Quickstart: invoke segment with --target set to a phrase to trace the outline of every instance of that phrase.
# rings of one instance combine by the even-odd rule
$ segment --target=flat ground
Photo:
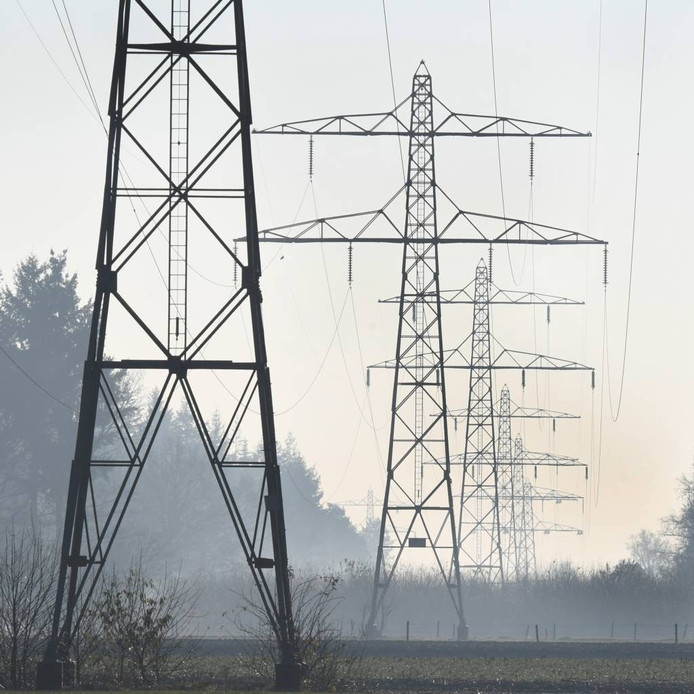
[[[352,643],[355,659],[338,689],[342,691],[387,694],[425,693],[498,694],[506,693],[567,694],[601,693],[606,694],[694,694],[694,644],[595,642],[470,642],[398,641],[356,642]],[[180,691],[202,690],[220,692],[262,691],[263,680],[259,678],[249,642],[224,640],[205,642],[199,645],[199,654],[189,659],[175,690],[160,690],[169,694]]]
[[[501,641],[410,641],[352,641],[352,652],[360,656],[344,685],[347,690],[364,692],[471,692],[478,694],[509,692],[565,693],[582,694],[589,692],[620,693],[694,693],[694,643],[653,642]],[[200,650],[207,654],[209,670],[232,674],[252,649],[252,643],[240,640],[211,640],[200,643]],[[225,677],[213,678],[221,685]]]

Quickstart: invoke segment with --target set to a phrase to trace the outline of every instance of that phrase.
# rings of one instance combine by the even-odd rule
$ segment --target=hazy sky
[[[692,109],[694,6],[685,0],[664,0],[649,7],[639,194],[631,325],[621,416],[613,423],[607,389],[601,409],[601,370],[595,395],[585,374],[556,374],[547,382],[529,377],[524,403],[574,411],[582,416],[581,423],[561,423],[555,436],[526,425],[527,448],[576,455],[591,465],[589,524],[582,538],[539,537],[540,558],[569,557],[590,564],[624,557],[627,538],[642,527],[656,528],[659,518],[675,509],[677,480],[691,466],[692,362],[689,207],[694,140],[685,123]],[[612,396],[615,406],[621,368],[633,201],[644,3],[631,0],[492,0],[499,114],[593,131],[593,139],[537,142],[534,216],[537,221],[587,232],[610,241],[609,344]],[[346,249],[265,246],[263,250],[265,315],[279,436],[293,432],[302,451],[320,473],[328,501],[363,499],[371,486],[380,498],[388,433],[391,372],[372,373],[371,418],[362,366],[394,356],[396,308],[376,302],[399,292],[400,249],[356,248],[353,294],[348,295]],[[21,3],[45,45],[45,51],[15,0],[0,3],[0,66],[3,89],[0,136],[3,225],[0,266],[5,276],[25,254],[67,248],[85,300],[91,294],[105,160],[105,137],[87,102],[50,0],[25,0]],[[349,2],[256,0],[245,4],[255,126],[331,114],[388,110],[393,104],[381,0]],[[316,141],[314,187],[307,194],[307,144],[298,138],[256,137],[254,147],[260,226],[282,224],[300,218],[372,209],[383,203],[402,182],[398,144],[391,139],[331,138]],[[493,114],[488,0],[392,0],[386,2],[397,100],[409,95],[412,74],[422,58],[428,63],[436,95],[454,111]],[[566,249],[504,252],[495,253],[494,283],[586,300],[586,307],[555,310],[548,338],[543,312],[505,308],[494,313],[494,330],[507,347],[549,352],[600,367],[603,326],[602,260],[598,250]],[[502,213],[496,144],[466,139],[436,142],[438,183],[467,210]],[[116,1],[66,0],[102,112],[107,101],[115,32]],[[501,143],[507,214],[523,218],[529,216],[528,143]],[[463,247],[443,257],[442,286],[453,289],[471,281],[480,251]],[[470,331],[470,311],[449,308],[445,316],[445,346],[452,347]],[[460,374],[449,382],[449,403],[463,408],[467,389]],[[583,493],[582,476],[561,472],[558,486]],[[578,523],[577,514],[547,510],[546,519]],[[519,374],[507,378],[515,401],[521,402]],[[462,450],[461,430],[452,443],[453,453]],[[343,306],[338,339],[331,340]],[[598,456],[602,408],[602,455]]]

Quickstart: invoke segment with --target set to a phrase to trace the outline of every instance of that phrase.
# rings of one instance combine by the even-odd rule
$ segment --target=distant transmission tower
[[[434,140],[438,137],[583,137],[590,135],[558,126],[494,116],[474,116],[453,112],[434,96],[431,77],[422,61],[414,75],[411,94],[390,112],[335,116],[282,124],[258,132],[269,134],[351,136],[392,136],[408,138],[408,167],[405,185],[381,208],[363,213],[330,217],[261,231],[261,241],[288,243],[366,243],[402,244],[401,287],[398,299],[399,317],[395,358],[378,366],[395,369],[386,481],[369,625],[373,633],[378,633],[384,598],[404,552],[430,550],[434,564],[441,572],[458,618],[460,639],[468,635],[462,606],[457,534],[451,475],[440,288],[439,251],[444,244],[605,244],[598,239],[557,228],[462,210],[440,189],[435,173]],[[439,223],[442,211],[447,210],[444,224]]]
[[[532,497],[532,484],[525,479],[524,469],[526,463],[524,445],[519,433],[515,441],[514,455],[513,460],[516,484],[519,488],[515,496],[513,513],[516,520],[515,545],[513,555],[515,565],[513,569],[517,578],[525,578],[534,577],[536,570],[536,559],[535,530],[536,522]]]
[[[564,298],[527,292],[500,290],[490,282],[486,263],[482,259],[477,266],[473,289],[471,283],[462,290],[443,293],[442,301],[449,304],[473,304],[473,331],[460,346],[446,354],[443,368],[465,368],[470,370],[468,405],[464,412],[466,420],[465,448],[462,457],[463,472],[459,519],[460,567],[470,575],[491,582],[504,581],[509,557],[515,553],[516,534],[519,530],[515,506],[523,488],[515,489],[514,466],[518,465],[511,454],[510,403],[502,393],[500,418],[495,409],[494,392],[494,372],[507,369],[572,371],[593,369],[583,365],[549,356],[505,349],[491,334],[490,308],[492,304],[529,305],[575,305],[579,303]],[[497,432],[497,416],[501,424]]]
[[[74,639],[174,395],[178,391],[187,404],[221,493],[258,595],[279,645],[278,687],[298,688],[300,675],[295,652],[281,484],[277,458],[270,379],[266,354],[259,283],[261,275],[250,137],[251,110],[242,0],[172,0],[167,11],[150,0],[120,0],[113,77],[109,105],[108,157],[97,259],[97,284],[88,350],[84,371],[75,456],[71,469],[52,632],[36,680],[39,689],[55,689],[72,682],[68,664]],[[156,392],[141,420],[121,395],[118,384],[139,376]],[[190,281],[191,260],[210,273],[214,267],[225,280],[240,269],[241,287],[217,292]],[[222,398],[231,397],[224,428],[218,435],[204,420],[211,411],[209,393],[216,388]],[[236,438],[242,425],[245,436],[259,436],[263,454],[250,459],[237,451]],[[129,171],[123,163],[123,146],[138,153],[137,170]],[[232,251],[232,239],[244,232],[247,241],[240,253]],[[249,326],[253,345],[246,345],[245,326]],[[204,104],[195,99],[204,92]]]
[[[581,496],[555,490],[539,489],[528,480],[526,454],[519,434],[516,440],[515,453],[512,435],[512,419],[551,419],[553,428],[557,419],[578,419],[575,415],[536,408],[518,407],[512,403],[509,388],[505,385],[501,391],[498,408],[499,433],[498,437],[499,503],[500,530],[502,547],[503,575],[506,580],[522,579],[535,574],[535,535],[541,528],[535,517],[534,503],[550,501],[557,503],[582,500]],[[578,529],[542,522],[543,532],[567,531],[578,532]],[[542,456],[541,465],[551,466],[555,456]],[[556,458],[558,465],[573,464],[572,459]],[[537,460],[537,454],[532,454],[533,458]]]

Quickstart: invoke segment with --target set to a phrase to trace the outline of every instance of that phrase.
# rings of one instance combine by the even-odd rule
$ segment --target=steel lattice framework
[[[514,554],[515,562],[515,573],[517,578],[527,578],[535,574],[536,564],[535,530],[536,521],[532,499],[532,485],[523,474],[526,463],[524,445],[519,433],[515,440],[513,461],[514,467],[514,478],[516,485],[520,487],[514,506],[513,513],[516,519],[515,550]]]
[[[38,688],[59,688],[63,682],[63,665],[167,413],[177,396],[190,412],[237,538],[279,646],[278,684],[291,688],[299,685],[291,607],[281,483],[277,459],[271,389],[261,310],[260,263],[251,149],[251,112],[242,0],[172,0],[168,17],[159,15],[161,5],[144,0],[120,0],[113,74],[109,105],[108,157],[97,259],[97,281],[88,351],[84,371],[75,456],[71,469],[52,634],[38,674]],[[227,282],[240,269],[241,287],[225,285],[213,294],[207,286],[193,285],[188,272],[193,258]],[[143,414],[128,405],[122,385],[137,376],[154,391]],[[245,436],[259,436],[263,452],[252,457],[236,447],[237,436],[242,425]],[[227,403],[223,427],[214,429],[205,421],[221,398]],[[232,251],[232,239],[242,233],[247,240],[239,252]],[[136,161],[123,162],[128,152],[137,154]]]
[[[449,413],[456,418],[464,414],[466,421],[465,447],[462,456],[453,458],[452,464],[463,464],[459,519],[460,567],[472,576],[491,582],[499,582],[516,575],[518,538],[525,532],[534,532],[534,525],[524,526],[527,517],[522,506],[533,501],[526,488],[523,466],[531,460],[536,464],[546,464],[552,459],[557,465],[570,466],[581,465],[577,460],[546,455],[546,462],[541,456],[523,453],[523,459],[520,463],[512,453],[511,414],[510,396],[507,388],[502,389],[499,408],[494,403],[494,370],[510,368],[540,370],[591,370],[588,366],[543,355],[508,351],[494,338],[491,331],[491,305],[496,303],[511,305],[577,305],[581,303],[564,298],[527,292],[510,292],[499,289],[490,282],[486,263],[482,259],[477,266],[474,281],[463,289],[447,293],[448,303],[471,304],[473,309],[473,328],[462,345],[445,357],[445,368],[467,368],[470,372],[467,409]],[[538,410],[530,412],[515,407],[513,417],[540,417],[565,415]],[[504,362],[503,355],[512,357]]]
[[[460,567],[469,570],[475,578],[481,576],[488,580],[497,581],[503,579],[499,493],[500,489],[500,473],[497,455],[497,441],[495,432],[489,299],[489,280],[486,266],[483,261],[477,266],[476,273],[473,308],[473,326],[471,342],[470,377],[463,462],[463,475],[459,519]]]
[[[512,435],[512,419],[551,419],[553,428],[557,419],[579,419],[576,415],[537,408],[520,407],[513,404],[508,387],[503,385],[498,406],[499,438],[500,521],[505,580],[523,579],[535,574],[534,534],[540,530],[544,532],[581,532],[577,529],[536,521],[533,502],[553,501],[557,502],[582,500],[582,496],[556,490],[539,488],[529,481],[526,473],[525,454],[519,434],[515,450],[522,455],[515,456]],[[555,456],[547,456],[543,465],[551,465],[550,460]]]
[[[502,568],[501,575],[510,580],[516,572],[518,561],[517,553],[518,533],[523,531],[517,513],[518,494],[522,493],[525,479],[525,472],[523,466],[514,465],[513,445],[510,410],[510,392],[505,385],[501,392],[499,404],[497,453],[498,457],[499,505],[500,546],[502,558]]]
[[[403,186],[379,209],[275,227],[260,232],[260,241],[283,243],[395,243],[403,246],[401,289],[397,299],[399,316],[395,358],[377,366],[394,368],[393,392],[386,482],[369,626],[377,634],[384,598],[404,552],[429,550],[444,579],[460,622],[460,639],[468,635],[462,606],[458,542],[450,466],[445,377],[440,282],[438,273],[440,249],[447,244],[516,244],[557,245],[604,244],[601,240],[572,231],[519,220],[465,211],[442,190],[435,176],[434,140],[438,137],[584,137],[590,135],[559,126],[515,119],[455,113],[434,96],[431,77],[423,61],[414,75],[412,93],[390,112],[338,116],[287,123],[257,131],[264,134],[315,136],[397,136],[409,139],[408,176]],[[442,201],[448,210],[441,224]]]

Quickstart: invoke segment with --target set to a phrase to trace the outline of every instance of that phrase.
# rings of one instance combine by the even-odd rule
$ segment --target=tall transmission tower
[[[474,280],[461,290],[447,291],[438,300],[448,304],[471,304],[473,309],[473,324],[471,333],[458,348],[446,352],[443,369],[464,368],[470,371],[467,409],[463,411],[466,423],[464,451],[460,459],[463,469],[459,513],[460,566],[467,574],[492,582],[503,581],[510,545],[504,553],[504,535],[515,534],[513,474],[514,460],[511,454],[510,427],[510,409],[506,420],[505,403],[502,393],[501,418],[495,408],[494,385],[494,371],[501,369],[574,371],[592,369],[579,363],[542,355],[505,349],[491,334],[491,304],[525,305],[576,305],[580,303],[565,298],[527,292],[501,290],[491,283],[486,263],[481,259],[477,266]],[[450,412],[455,417],[460,413]]]
[[[75,455],[71,469],[52,632],[36,681],[39,689],[55,689],[72,682],[67,662],[77,632],[164,419],[177,395],[188,407],[230,517],[230,522],[279,646],[278,686],[297,689],[301,675],[295,652],[280,471],[278,467],[271,390],[261,310],[259,251],[250,134],[252,120],[242,0],[172,1],[168,10],[150,0],[120,0],[114,66],[109,105],[108,157],[97,258],[97,281],[87,358],[85,362]],[[155,392],[142,418],[129,405],[119,385],[136,376]],[[189,272],[195,262],[227,280],[239,269],[242,280],[238,290],[226,285],[216,293],[201,281],[194,285]],[[259,436],[263,453],[258,457],[241,454],[235,443],[241,426],[245,436]],[[227,402],[226,423],[219,433],[204,420],[222,397]],[[124,148],[139,155],[131,172],[124,162]],[[240,252],[232,251],[232,238],[242,232],[247,240]],[[244,326],[250,326],[251,340],[247,345]]]
[[[394,136],[408,139],[408,166],[405,184],[382,208],[361,213],[323,218],[261,231],[261,241],[285,243],[367,243],[402,244],[399,314],[395,359],[385,364],[394,368],[386,483],[369,624],[376,634],[385,596],[404,552],[429,550],[443,577],[459,620],[460,639],[467,636],[461,593],[458,545],[451,476],[441,305],[439,251],[445,244],[527,244],[548,245],[605,244],[601,240],[567,230],[463,210],[442,190],[436,178],[434,143],[438,137],[584,137],[590,135],[559,126],[503,117],[470,115],[453,112],[434,95],[431,76],[422,60],[413,78],[411,94],[393,109],[386,112],[336,116],[286,123],[258,131],[267,134],[315,136]],[[441,202],[450,210],[441,225]]]

